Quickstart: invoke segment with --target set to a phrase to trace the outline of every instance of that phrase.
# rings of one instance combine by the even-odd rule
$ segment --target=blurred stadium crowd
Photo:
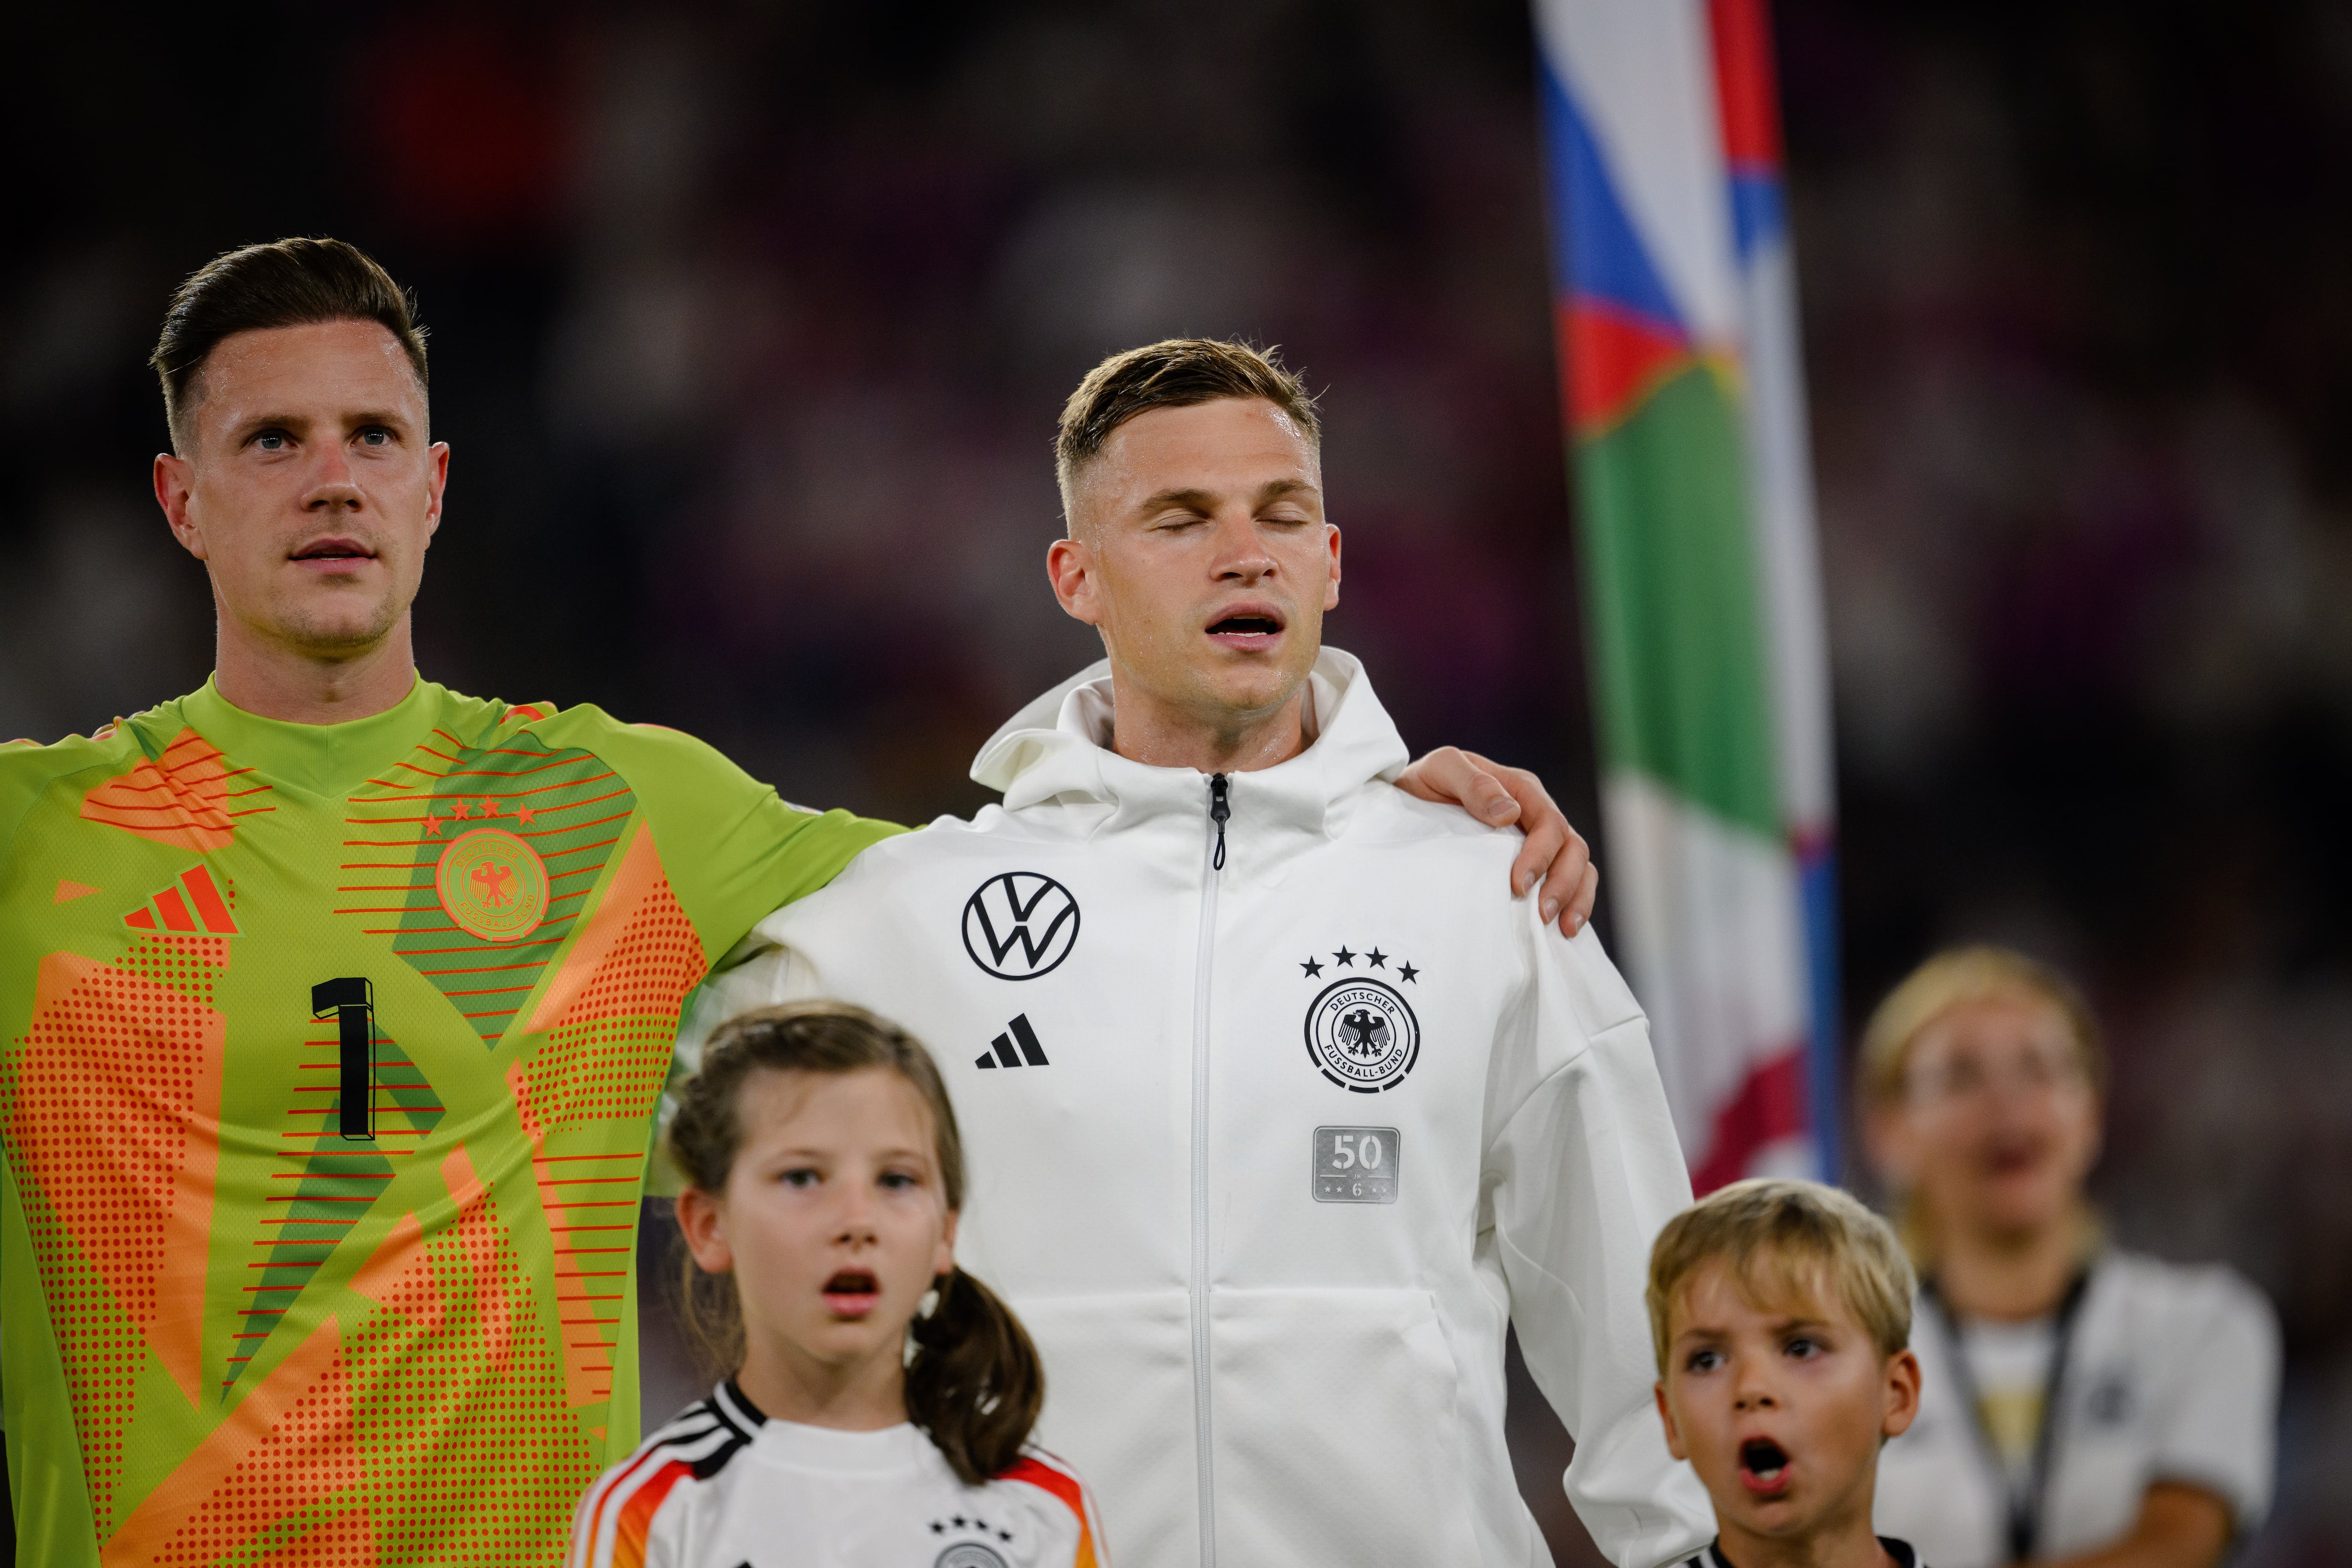
[[[155,517],[145,468],[166,437],[145,355],[172,282],[227,246],[302,231],[352,238],[415,288],[433,333],[436,434],[455,445],[452,499],[419,612],[420,661],[460,690],[582,702],[700,732],[795,798],[912,820],[981,802],[963,768],[1003,715],[1096,653],[1045,592],[1041,557],[1058,526],[1047,444],[1062,395],[1102,353],[1177,331],[1274,342],[1328,394],[1328,467],[1349,569],[1331,640],[1368,658],[1410,742],[1465,743],[1540,770],[1582,826],[1596,826],[1536,163],[1528,17],[1518,0],[756,7],[448,5],[399,16],[259,5],[115,20],[28,6],[0,25],[9,58],[48,61],[0,102],[0,146],[21,239],[0,258],[0,734],[55,739],[197,685],[210,663],[204,579]],[[2068,967],[2101,1006],[2118,1068],[2098,1193],[2124,1242],[2165,1257],[2231,1260],[2278,1301],[2288,1342],[2280,1508],[2250,1555],[2264,1567],[2352,1559],[2352,15],[2334,7],[1871,6],[1786,0],[1777,6],[1839,707],[1848,1003],[1854,1017],[1933,944],[1970,936],[2014,942]],[[1576,1550],[1539,1405],[1523,1422],[1529,1494],[1567,1558]]]

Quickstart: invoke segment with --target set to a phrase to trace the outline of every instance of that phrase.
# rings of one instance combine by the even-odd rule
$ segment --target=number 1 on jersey
[[[321,1020],[332,1015],[338,1019],[340,1040],[339,1110],[341,1137],[350,1140],[373,1140],[373,1036],[372,984],[363,977],[350,977],[320,983],[312,986],[313,1018]]]

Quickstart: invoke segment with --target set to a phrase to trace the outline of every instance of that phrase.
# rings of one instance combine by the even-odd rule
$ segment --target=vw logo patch
[[[974,963],[992,975],[1012,981],[1034,979],[1049,973],[1066,960],[1075,945],[1080,924],[1079,908],[1068,889],[1052,878],[1031,872],[1006,872],[990,879],[968,899],[962,916],[962,941]]]
[[[1420,1044],[1418,1021],[1402,994],[1382,981],[1369,979],[1345,979],[1326,987],[1310,1005],[1305,1022],[1306,1044],[1318,1068],[1329,1081],[1359,1093],[1374,1093],[1395,1087],[1412,1069]]]

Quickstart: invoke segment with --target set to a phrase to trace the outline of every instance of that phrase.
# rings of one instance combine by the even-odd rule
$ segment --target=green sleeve
[[[4,858],[13,844],[23,819],[58,769],[53,754],[55,749],[26,742],[14,742],[0,745],[0,858]]]
[[[839,810],[814,812],[793,805],[705,742],[673,730],[615,722],[593,707],[568,710],[539,731],[553,742],[569,723],[593,723],[602,731],[575,741],[602,754],[633,788],[672,889],[701,938],[707,961],[715,963],[772,911],[828,884],[861,850],[905,829]]]

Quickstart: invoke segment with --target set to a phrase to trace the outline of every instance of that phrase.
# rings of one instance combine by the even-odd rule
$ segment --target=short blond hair
[[[2023,999],[2047,1005],[2063,1023],[2078,1054],[2078,1062],[2095,1089],[2105,1089],[2106,1060],[2095,1019],[2082,994],[2055,969],[2014,951],[1982,945],[1948,950],[1927,959],[1890,992],[1873,1014],[1862,1039],[1858,1068],[1865,1103],[1875,1106],[1890,1105],[1903,1096],[1913,1045],[1931,1024],[1959,1005],[1995,999]]]
[[[1171,339],[1113,354],[1090,370],[1068,398],[1059,421],[1055,441],[1056,476],[1066,517],[1076,475],[1098,455],[1114,429],[1151,408],[1188,406],[1224,398],[1259,398],[1272,403],[1292,421],[1311,451],[1320,456],[1321,429],[1315,399],[1300,377],[1283,364],[1277,348],[1260,349],[1245,342],[1204,339]]]
[[[1666,1375],[1674,1307],[1694,1274],[1709,1262],[1721,1261],[1751,1300],[1818,1297],[1825,1289],[1833,1290],[1886,1357],[1908,1348],[1916,1276],[1892,1228],[1854,1197],[1838,1189],[1812,1181],[1760,1177],[1727,1184],[1668,1222],[1653,1247],[1646,1298],[1660,1376]]]

